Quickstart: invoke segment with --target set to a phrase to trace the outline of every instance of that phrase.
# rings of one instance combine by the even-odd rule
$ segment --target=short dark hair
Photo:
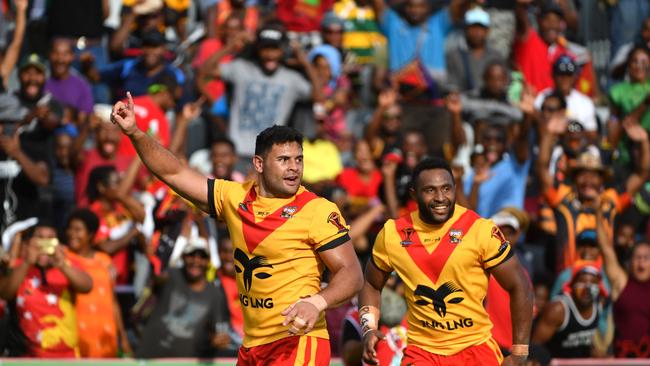
[[[67,228],[73,220],[80,220],[84,225],[89,233],[91,238],[95,235],[99,228],[99,220],[96,214],[90,210],[86,208],[78,208],[71,212],[67,220],[66,227]]]
[[[217,144],[224,144],[229,145],[229,146],[235,154],[237,152],[236,147],[234,143],[230,138],[224,136],[220,136],[213,139],[210,145],[211,147]]]
[[[455,186],[455,180],[451,168],[450,164],[444,159],[439,157],[426,157],[417,164],[414,169],[411,176],[411,184],[414,189],[416,188],[416,183],[422,171],[435,169],[439,169],[446,170],[450,175]]]
[[[549,99],[557,99],[559,100],[561,109],[566,109],[567,107],[567,102],[565,97],[562,92],[556,89],[555,88],[552,92],[545,97],[542,103],[542,107],[544,103],[544,102]]]
[[[26,241],[30,240],[34,235],[37,229],[45,227],[50,228],[56,230],[56,226],[52,220],[48,217],[38,217],[37,222],[35,225],[29,227],[23,231],[21,236],[21,240]]]
[[[303,135],[295,129],[291,127],[285,126],[274,125],[266,129],[257,135],[255,149],[255,155],[263,156],[269,152],[273,145],[293,142],[298,143],[302,148]]]
[[[91,203],[99,198],[99,191],[97,186],[100,182],[104,185],[108,184],[110,173],[116,172],[116,168],[112,165],[103,165],[95,168],[90,172],[86,189],[86,194],[88,198]]]
[[[149,94],[154,94],[160,91],[166,90],[170,92],[173,97],[176,93],[176,89],[180,86],[176,75],[172,72],[163,72],[154,78],[153,82],[149,85],[147,90]]]

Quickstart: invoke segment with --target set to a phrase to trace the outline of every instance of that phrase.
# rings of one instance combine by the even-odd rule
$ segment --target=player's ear
[[[254,155],[253,160],[253,167],[254,167],[256,172],[260,174],[263,172],[263,158],[259,155]]]

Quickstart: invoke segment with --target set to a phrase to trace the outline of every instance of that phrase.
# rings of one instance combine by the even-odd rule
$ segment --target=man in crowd
[[[480,217],[474,212],[456,204],[455,183],[450,166],[443,159],[431,158],[419,163],[413,172],[411,193],[417,201],[418,209],[396,220],[388,220],[377,237],[373,250],[373,260],[367,263],[365,276],[366,280],[360,294],[360,316],[363,328],[364,361],[373,364],[377,363],[375,347],[383,335],[379,333],[377,321],[380,315],[380,294],[391,272],[395,271],[405,284],[407,301],[409,306],[407,343],[402,364],[439,364],[443,363],[473,365],[524,365],[528,354],[528,343],[532,318],[533,292],[524,272],[510,244],[495,224]],[[490,275],[494,275],[498,282],[509,294],[511,299],[513,339],[512,354],[505,360],[490,333],[492,325],[483,304]]]
[[[253,161],[257,179],[243,184],[216,179],[208,179],[180,162],[176,157],[136,126],[133,101],[129,93],[128,104],[118,102],[113,108],[112,119],[131,140],[144,164],[159,178],[186,199],[202,210],[223,219],[227,224],[233,243],[238,285],[245,321],[245,336],[238,357],[238,362],[243,365],[264,365],[293,364],[297,358],[304,359],[314,356],[318,365],[328,365],[330,350],[323,310],[346,303],[361,287],[362,280],[360,266],[349,238],[348,229],[337,208],[333,203],[318,197],[301,186],[303,167],[301,146],[303,139],[301,134],[289,127],[275,126],[263,131],[257,136]],[[331,271],[331,279],[328,286],[321,291],[320,282],[323,264]]]

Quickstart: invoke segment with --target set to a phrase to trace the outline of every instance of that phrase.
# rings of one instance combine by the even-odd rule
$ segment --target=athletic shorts
[[[434,354],[412,345],[407,345],[402,360],[402,366],[418,366],[422,365],[433,366],[452,366],[456,365],[473,366],[500,366],[503,360],[503,356],[495,340],[491,338],[482,344],[467,348],[455,354],[447,356]]]
[[[328,366],[330,362],[330,345],[329,340],[310,336],[291,336],[271,343],[249,348],[241,347],[238,354],[237,366],[256,366],[260,365],[287,366]]]

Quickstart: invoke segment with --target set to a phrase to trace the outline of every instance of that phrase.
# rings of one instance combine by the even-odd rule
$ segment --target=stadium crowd
[[[209,177],[242,182],[251,177],[255,135],[274,124],[293,126],[304,134],[304,186],[335,203],[350,226],[349,234],[362,266],[370,259],[374,239],[385,221],[416,208],[409,191],[412,168],[426,156],[441,156],[453,165],[458,203],[493,221],[513,245],[535,290],[535,312],[529,360],[534,364],[547,365],[551,358],[650,358],[650,111],[650,2],[644,0],[76,0],[3,0],[0,5],[0,179],[2,262],[0,269],[0,348],[6,357],[235,357],[243,337],[242,306],[268,307],[268,302],[238,294],[236,276],[247,264],[234,253],[226,226],[184,200],[145,169],[130,142],[110,120],[111,104],[133,94],[138,127],[159,141],[185,163]],[[391,276],[382,294],[380,326],[388,338],[376,351],[383,366],[400,359],[405,342],[403,283]],[[356,301],[326,312],[333,356],[341,357],[346,365],[361,365],[361,331]],[[484,304],[494,325],[492,335],[506,355],[513,343],[508,294],[492,279]]]

